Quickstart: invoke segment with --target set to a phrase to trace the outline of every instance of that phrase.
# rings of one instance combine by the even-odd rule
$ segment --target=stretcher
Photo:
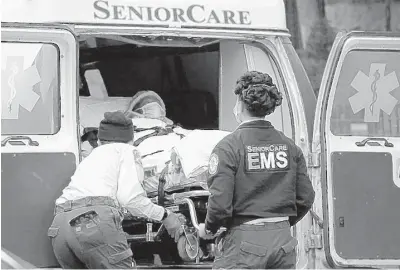
[[[167,166],[160,175],[159,184],[157,192],[149,193],[148,195],[154,203],[165,207],[173,212],[178,213],[183,223],[183,228],[182,233],[177,243],[170,238],[162,224],[158,222],[131,216],[128,211],[124,210],[124,218],[123,227],[134,254],[134,259],[141,262],[147,259],[152,261],[154,254],[158,254],[163,264],[184,264],[201,265],[207,262],[211,263],[213,259],[217,254],[217,250],[215,244],[215,240],[225,229],[218,231],[213,240],[206,240],[200,239],[198,235],[199,223],[203,223],[205,219],[209,192],[205,183],[194,182],[165,189]]]

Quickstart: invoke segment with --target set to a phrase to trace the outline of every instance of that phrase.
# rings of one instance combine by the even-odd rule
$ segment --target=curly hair
[[[281,92],[277,89],[276,85],[272,82],[272,78],[267,74],[256,71],[250,71],[241,76],[237,81],[234,93],[239,96],[240,100],[242,100],[246,106],[248,111],[255,117],[262,117],[270,114],[274,112],[275,108],[282,104],[282,96]]]

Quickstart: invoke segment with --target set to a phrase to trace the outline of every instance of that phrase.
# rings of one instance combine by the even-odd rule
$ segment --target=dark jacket
[[[315,194],[307,172],[306,162],[301,149],[281,132],[276,130],[268,121],[258,120],[241,124],[236,130],[218,143],[210,157],[208,186],[211,194],[208,201],[206,221],[206,228],[214,233],[222,226],[228,227],[241,224],[247,221],[259,218],[278,217],[289,216],[289,220],[292,226],[302,218],[310,209],[314,201]]]

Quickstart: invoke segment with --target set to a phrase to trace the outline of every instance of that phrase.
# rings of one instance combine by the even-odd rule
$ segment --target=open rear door
[[[220,86],[219,129],[231,131],[237,128],[238,123],[235,118],[232,110],[236,102],[236,97],[234,91],[236,80],[246,72],[256,70],[261,72],[265,72],[271,76],[273,81],[283,93],[284,97],[282,105],[272,114],[266,117],[270,121],[275,128],[281,131],[287,136],[293,138],[293,123],[289,102],[289,92],[293,89],[288,89],[283,76],[283,66],[277,61],[278,55],[274,46],[269,40],[265,40],[261,43],[230,40],[224,40],[220,42]]]
[[[38,267],[53,267],[58,265],[55,259],[47,231],[52,221],[55,201],[61,194],[62,189],[67,185],[79,161],[79,147],[77,117],[77,45],[75,37],[67,28],[55,25],[36,25],[6,24],[2,23],[1,36],[1,79],[1,135],[2,139],[1,148],[1,225],[2,247],[24,260]]]
[[[321,158],[320,166],[324,214],[324,243],[326,255],[331,264],[338,266],[366,267],[384,267],[400,265],[400,52],[400,35],[396,34],[354,32],[346,34],[339,34],[333,46],[323,78],[318,100],[314,130],[313,153]]]

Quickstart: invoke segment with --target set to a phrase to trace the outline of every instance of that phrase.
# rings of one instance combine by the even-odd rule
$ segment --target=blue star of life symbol
[[[351,83],[351,86],[359,92],[350,97],[349,101],[354,114],[364,109],[365,111],[364,118],[364,122],[379,122],[380,112],[382,109],[386,114],[390,115],[397,104],[398,100],[389,93],[399,87],[399,82],[395,72],[385,75],[386,64],[382,63],[372,63],[370,67],[369,76],[368,76],[361,71],[359,71]]]
[[[37,68],[34,65],[24,70],[24,56],[8,56],[5,69],[1,69],[2,87],[1,95],[2,105],[2,119],[18,119],[20,107],[22,107],[28,111],[31,112],[40,98],[38,94],[33,91],[34,86],[41,81]]]

